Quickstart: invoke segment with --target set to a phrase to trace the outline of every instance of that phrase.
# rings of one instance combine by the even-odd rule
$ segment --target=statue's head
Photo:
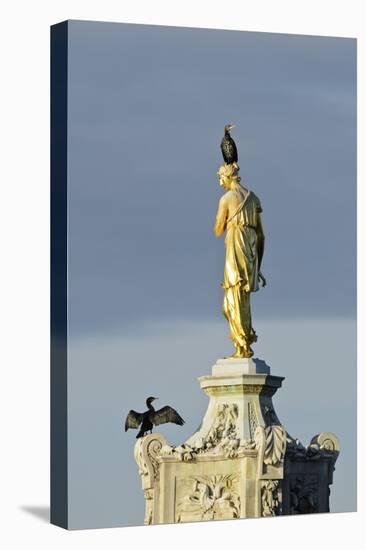
[[[233,183],[239,183],[241,179],[238,173],[240,169],[237,163],[228,164],[224,163],[220,167],[219,171],[217,173],[219,180],[219,184],[226,189],[230,189]]]

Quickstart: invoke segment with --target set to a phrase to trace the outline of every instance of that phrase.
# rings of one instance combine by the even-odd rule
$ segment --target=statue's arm
[[[258,212],[257,225],[257,240],[258,262],[258,268],[260,271],[264,250],[264,244],[265,238],[262,221],[260,212],[259,214]]]
[[[226,228],[226,223],[228,216],[228,210],[227,203],[224,195],[220,200],[216,217],[216,220],[213,231],[216,236],[217,237],[221,236],[224,232]]]

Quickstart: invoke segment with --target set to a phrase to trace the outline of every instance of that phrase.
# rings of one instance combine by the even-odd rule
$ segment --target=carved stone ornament
[[[248,413],[249,427],[251,439],[254,440],[255,434],[256,429],[258,425],[258,420],[253,405],[249,401],[248,406]]]
[[[192,446],[185,443],[177,447],[166,445],[162,448],[160,456],[173,456],[182,461],[190,461],[195,459],[199,455],[207,455],[222,456],[228,458],[234,458],[241,455],[245,450],[254,449],[255,445],[254,441],[239,439],[237,434],[238,430],[237,424],[238,418],[238,406],[235,404],[219,404],[216,411],[215,419],[210,429],[206,435],[197,438]]]
[[[190,488],[182,497],[178,499],[176,510],[176,522],[198,520],[231,519],[240,517],[240,497],[235,486],[239,477],[235,474],[224,475],[197,476],[188,480]]]
[[[295,475],[290,479],[290,508],[291,514],[306,514],[318,512],[318,499],[319,481],[316,475],[311,476]]]
[[[267,465],[277,465],[283,460],[286,447],[286,432],[282,426],[268,426],[265,430],[266,443],[265,447],[264,456],[264,463]]]
[[[304,447],[299,440],[295,440],[288,435],[286,455],[292,460],[299,460],[314,461],[319,460],[322,458],[330,458],[333,463],[333,467],[339,453],[340,447],[338,438],[332,432],[325,432],[313,437],[310,443],[307,447]]]
[[[157,458],[166,440],[159,434],[152,434],[138,440],[135,446],[135,459],[139,468],[138,474],[143,478],[143,486],[146,487],[152,486],[153,481],[159,478],[159,466]],[[144,477],[145,478],[145,484],[144,485]]]
[[[281,514],[280,491],[280,480],[266,480],[262,481],[261,490],[262,517],[275,516]]]
[[[254,517],[266,517],[287,514],[300,514],[329,511],[329,486],[332,482],[332,475],[339,450],[339,442],[336,436],[328,432],[315,436],[307,447],[292,437],[280,423],[272,404],[272,396],[283,378],[261,373],[236,374],[234,365],[228,364],[229,374],[225,373],[225,364],[214,365],[216,375],[200,377],[201,386],[210,398],[209,406],[198,430],[181,445],[171,447],[160,433],[148,434],[136,441],[135,454],[145,499],[145,525],[155,524]],[[248,368],[246,364],[239,368]]]
[[[286,430],[281,426],[268,426],[265,428],[258,426],[256,430],[255,437],[256,446],[259,450],[262,449],[263,455],[263,463],[266,465],[277,466],[283,462],[286,449]]]
[[[144,524],[146,525],[150,525],[152,524],[153,516],[153,501],[154,493],[153,489],[145,489],[144,493],[145,503],[145,515]]]

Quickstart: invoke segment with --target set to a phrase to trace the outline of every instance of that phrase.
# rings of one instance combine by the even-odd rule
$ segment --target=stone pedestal
[[[212,369],[212,375],[199,377],[201,387],[209,397],[209,405],[200,427],[186,442],[177,447],[170,446],[161,434],[153,433],[138,440],[135,446],[135,458],[139,467],[145,499],[145,524],[151,524],[268,516],[329,511],[329,486],[339,450],[339,442],[334,434],[327,433],[315,436],[307,448],[289,435],[275,413],[272,401],[273,396],[282,383],[283,377],[273,376],[265,362],[257,359],[219,359]]]

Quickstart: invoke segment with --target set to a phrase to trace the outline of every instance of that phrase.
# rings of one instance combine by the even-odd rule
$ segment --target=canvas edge
[[[50,430],[50,523],[68,529],[68,456],[67,433],[67,107],[68,65],[68,22],[65,21],[52,26],[50,30],[51,62],[51,91],[51,125],[50,129],[51,137],[51,222],[50,226],[51,238],[50,292],[51,344],[50,371]]]

